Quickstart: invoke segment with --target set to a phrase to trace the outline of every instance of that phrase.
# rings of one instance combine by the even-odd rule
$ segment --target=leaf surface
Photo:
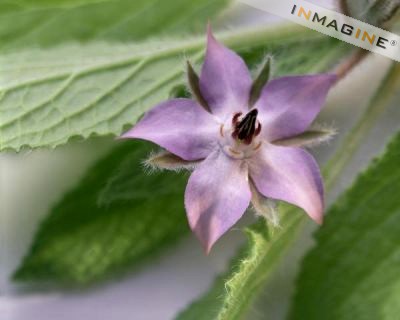
[[[50,214],[40,227],[31,250],[13,277],[18,280],[54,280],[71,284],[88,283],[107,276],[113,271],[113,275],[130,267],[134,267],[146,257],[177,241],[188,229],[183,206],[183,194],[186,178],[184,174],[168,173],[146,173],[141,162],[149,153],[149,145],[144,142],[124,142],[88,171],[79,185],[65,196],[52,210]]]
[[[29,47],[51,47],[68,42],[84,42],[91,41],[124,42],[165,35],[179,34],[183,35],[192,32],[202,31],[208,20],[229,3],[229,0],[167,0],[79,0],[9,0],[0,2],[0,51],[7,51]]]
[[[9,149],[19,150],[23,145],[31,148],[42,147],[55,147],[66,142],[73,137],[87,138],[93,135],[119,135],[127,125],[133,125],[143,113],[158,103],[168,98],[172,90],[182,83],[184,78],[184,56],[197,64],[202,58],[205,41],[203,37],[193,39],[144,42],[130,45],[120,44],[93,43],[89,45],[69,45],[46,50],[32,50],[0,55],[0,150]],[[316,70],[320,70],[319,66],[332,65],[347,52],[349,47],[322,36],[315,32],[294,26],[274,29],[240,31],[220,36],[223,40],[246,56],[280,50],[297,45],[296,50],[285,56],[286,70],[290,72],[295,63],[305,63],[299,70],[307,71],[310,65]]]
[[[400,198],[398,194],[400,187],[400,134],[398,134],[387,148],[386,152],[379,159],[375,160],[348,191],[344,193],[330,210],[324,226],[315,235],[317,244],[308,254],[303,263],[299,278],[291,312],[289,319],[333,319],[337,320],[352,319],[397,319],[400,312],[398,300],[400,293],[399,245],[400,241]]]

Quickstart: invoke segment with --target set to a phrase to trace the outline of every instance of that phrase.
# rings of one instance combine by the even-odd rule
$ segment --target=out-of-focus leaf
[[[344,194],[330,210],[324,225],[315,235],[317,244],[305,258],[297,285],[297,290],[289,319],[333,319],[337,320],[352,319],[391,320],[399,318],[400,306],[398,299],[400,295],[400,199],[399,195],[400,185],[400,133],[388,147],[384,155],[377,160],[360,176],[352,187]]]
[[[345,10],[345,13],[355,18],[376,26],[382,26],[385,22],[389,20],[393,17],[400,6],[400,0],[341,0],[342,6]]]
[[[0,3],[0,53],[0,111],[0,149],[11,147],[18,150],[21,145],[36,146],[55,146],[66,141],[71,136],[85,136],[82,125],[90,118],[98,120],[100,126],[114,126],[111,122],[102,121],[102,117],[112,116],[112,110],[121,111],[121,106],[130,107],[138,112],[143,104],[151,103],[149,96],[154,96],[156,102],[180,79],[180,70],[181,54],[186,48],[173,49],[165,54],[159,53],[164,49],[169,50],[176,45],[154,39],[154,43],[130,46],[118,45],[118,43],[147,38],[159,38],[163,35],[184,35],[191,31],[204,31],[206,22],[228,4],[229,0],[196,0],[192,1],[180,0],[165,1],[95,0],[88,1],[78,0],[11,0]],[[97,40],[95,45],[82,48],[76,43],[82,43]],[[165,77],[161,76],[166,64],[173,67]],[[58,48],[48,51],[36,49],[54,46]],[[22,138],[19,142],[11,142],[13,136]],[[37,142],[31,143],[24,138],[31,137]],[[128,113],[126,122],[132,121]],[[152,91],[157,91],[158,95],[153,95]],[[71,42],[76,45],[64,45]]]
[[[162,35],[181,34],[203,30],[206,22],[230,2],[227,0],[167,0],[84,0],[9,0],[0,2],[0,51],[34,46],[47,47],[67,42],[78,41],[100,40],[110,42],[124,42]]]
[[[52,210],[49,217],[41,227],[30,252],[16,274],[17,279],[33,280],[41,278],[52,278],[56,280],[68,280],[72,282],[88,282],[102,277],[125,266],[138,264],[144,256],[148,256],[160,246],[166,245],[188,231],[186,217],[182,210],[183,196],[183,186],[180,174],[159,174],[155,176],[142,174],[143,168],[138,167],[139,161],[143,160],[146,153],[143,148],[134,151],[137,144],[128,144],[120,146],[87,173],[87,178]],[[274,54],[276,63],[274,67],[275,75],[303,73],[309,71],[316,72],[326,70],[338,59],[331,51],[341,55],[348,49],[337,46],[337,42],[328,38],[323,38],[301,43],[296,42],[278,45],[274,43],[243,52],[246,62],[253,66],[260,61],[266,52]],[[160,206],[148,202],[147,208],[142,208],[138,200],[153,193],[153,183],[158,193],[171,192],[171,204],[165,203]],[[165,224],[164,219],[168,219],[167,227],[159,234],[152,241],[138,241],[147,231],[143,229],[146,223],[154,229]],[[180,186],[180,204],[174,202],[179,196],[175,193],[176,183]],[[61,257],[63,248],[74,248]],[[122,241],[123,245],[115,254],[112,248],[118,247]],[[262,235],[254,231],[254,237],[262,240]],[[153,201],[160,202],[159,198],[154,195]],[[96,253],[89,257],[87,253],[92,251]],[[171,182],[175,189],[169,191]],[[136,217],[147,218],[149,220],[141,220]],[[112,238],[114,232],[116,245]],[[120,224],[121,216],[125,219]],[[97,239],[97,232],[101,238]],[[317,58],[319,63],[314,63]],[[166,212],[170,212],[171,218]],[[154,211],[158,209],[160,213]]]
[[[132,124],[147,110],[159,102],[168,98],[171,92],[183,79],[183,62],[182,51],[194,62],[199,62],[202,57],[205,41],[203,37],[190,40],[170,41],[156,41],[127,45],[113,45],[102,43],[79,46],[63,46],[45,51],[39,50],[29,50],[0,56],[0,149],[10,149],[19,150],[22,146],[35,147],[54,147],[64,143],[74,136],[86,138],[92,135],[120,134],[126,124]],[[313,31],[295,26],[229,33],[221,38],[236,49],[245,51],[244,56],[279,48],[296,45],[296,50],[292,50],[281,63],[287,64],[286,70],[296,67],[294,63],[305,63],[299,70],[306,70],[312,65],[315,70],[335,63],[346,53],[346,47]]]
[[[81,183],[64,197],[52,210],[50,214],[40,227],[30,251],[15,274],[16,280],[40,280],[38,279],[64,281],[70,284],[91,282],[107,275],[112,271],[122,270],[129,265],[133,267],[146,257],[177,240],[188,231],[183,205],[183,194],[186,178],[184,174],[168,173],[146,173],[141,163],[150,150],[145,142],[124,142],[88,171]]]

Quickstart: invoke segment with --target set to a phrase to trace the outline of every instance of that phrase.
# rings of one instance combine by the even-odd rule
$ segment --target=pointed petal
[[[195,233],[208,253],[215,242],[240,219],[249,205],[251,197],[250,187],[248,181],[248,174],[247,165],[242,161],[229,158],[221,150],[216,150],[205,160],[198,166],[190,177],[185,194],[185,205],[189,221],[191,228]]]
[[[336,80],[336,75],[328,74],[319,74],[315,75],[295,76],[284,77],[272,80],[265,86],[261,95],[255,106],[259,112],[259,119],[262,124],[263,128],[262,132],[268,141],[272,141],[289,137],[300,134],[306,130],[317,116],[324,104],[329,90],[334,84]]]
[[[121,136],[124,138],[136,138],[151,141],[161,146],[169,151],[186,160],[196,160],[206,158],[217,142],[219,126],[216,118],[212,115],[208,113],[194,101],[189,99],[173,99],[162,103],[152,109],[130,130]]]
[[[258,191],[266,197],[291,203],[305,210],[310,217],[318,223],[322,223],[324,202],[323,199],[323,187],[322,180],[318,166],[316,162],[310,154],[303,149],[290,147],[282,147],[264,144],[260,150],[251,160],[249,164],[250,175]]]
[[[213,113],[224,120],[233,113],[238,112],[245,112],[248,108],[249,95],[252,83],[252,80],[248,69],[242,58],[235,53],[218,42],[213,36],[210,26],[208,32],[208,40],[206,56],[202,69],[200,77],[200,88],[203,96],[208,103]]]

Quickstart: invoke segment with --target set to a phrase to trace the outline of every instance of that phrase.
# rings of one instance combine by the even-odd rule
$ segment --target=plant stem
[[[388,103],[396,90],[400,85],[400,64],[393,62],[389,71],[370,103],[366,110],[355,125],[344,139],[341,145],[325,166],[324,172],[325,180],[325,186],[327,190],[331,190],[334,184],[335,184],[344,168],[349,162],[359,147],[363,138],[373,126],[376,120],[386,109]]]
[[[341,13],[345,14],[343,15],[351,16],[350,11],[347,4],[347,0],[340,0],[339,2],[339,6]]]
[[[368,56],[369,52],[369,51],[363,49],[359,49],[353,53],[350,57],[337,66],[335,73],[337,74],[339,80],[343,79],[344,78],[360,63]]]

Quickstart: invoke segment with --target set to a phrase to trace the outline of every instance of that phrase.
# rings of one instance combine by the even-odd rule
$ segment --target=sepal
[[[271,77],[271,72],[272,58],[271,56],[267,56],[261,65],[261,67],[256,78],[253,82],[250,92],[249,101],[249,108],[253,107],[255,103],[256,103],[260,96],[263,88]]]
[[[207,102],[203,96],[200,90],[199,81],[199,77],[197,74],[189,61],[187,61],[187,73],[188,81],[190,88],[192,94],[195,99],[207,112],[211,113],[211,110]]]
[[[280,221],[276,203],[274,200],[265,197],[258,191],[253,182],[250,181],[250,187],[252,195],[251,202],[256,215],[263,217],[275,227],[279,227],[280,225],[279,223]]]
[[[189,170],[193,170],[200,161],[188,161],[181,158],[167,151],[163,150],[162,151],[151,153],[147,159],[143,162],[145,167],[151,171],[160,170],[169,170],[174,171]]]
[[[337,129],[327,127],[321,128],[316,127],[306,131],[296,136],[288,138],[276,140],[271,143],[279,146],[292,147],[314,147],[319,145],[323,143],[329,142],[337,133]]]

